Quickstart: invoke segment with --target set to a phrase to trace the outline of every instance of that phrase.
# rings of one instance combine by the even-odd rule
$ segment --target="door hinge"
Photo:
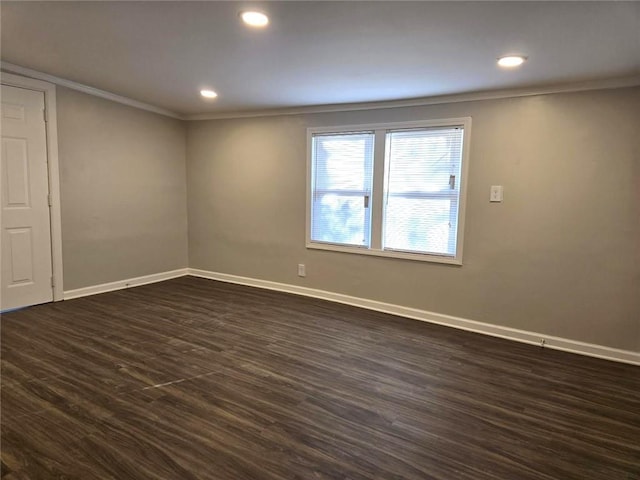
[[[47,197],[48,205],[49,207],[53,206],[53,202],[51,194],[48,194]]]
[[[54,288],[55,286],[55,281],[54,276],[51,276],[51,287]]]
[[[48,123],[49,118],[48,117],[48,111],[45,107],[45,109],[43,109],[43,114],[44,122],[47,123]]]

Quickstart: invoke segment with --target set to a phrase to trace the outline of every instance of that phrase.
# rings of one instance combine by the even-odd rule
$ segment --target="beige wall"
[[[387,110],[190,122],[187,133],[189,234],[190,267],[315,288],[618,348],[640,351],[640,88],[632,88]],[[305,249],[306,127],[454,117],[471,116],[473,121],[463,267]],[[504,204],[490,204],[488,200],[490,184],[505,185]],[[296,277],[296,264],[306,263],[307,278]]]
[[[63,247],[64,289],[67,290],[187,267],[187,234],[185,160],[185,123],[68,89],[57,87],[57,106]]]

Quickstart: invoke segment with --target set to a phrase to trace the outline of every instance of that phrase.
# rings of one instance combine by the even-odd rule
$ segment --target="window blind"
[[[456,253],[458,210],[459,206],[463,132],[463,127],[448,127],[390,131],[386,134],[385,157],[385,182],[383,220],[383,249],[425,253],[455,257]]]
[[[374,132],[355,132],[335,134],[317,134],[312,136],[312,176],[311,241],[358,246],[370,246],[370,204],[372,185],[372,176]]]

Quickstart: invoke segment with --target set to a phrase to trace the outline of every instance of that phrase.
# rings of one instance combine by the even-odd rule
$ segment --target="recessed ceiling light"
[[[498,59],[498,66],[510,68],[519,66],[523,64],[527,57],[521,56],[515,56],[512,55],[508,56],[503,56]]]
[[[204,89],[200,91],[200,93],[202,97],[210,99],[215,98],[218,96],[216,92],[212,90]]]
[[[266,14],[258,11],[243,11],[240,15],[243,22],[247,25],[253,27],[264,27],[269,24],[269,19]]]

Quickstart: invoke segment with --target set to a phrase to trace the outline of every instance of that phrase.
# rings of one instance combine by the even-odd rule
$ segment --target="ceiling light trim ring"
[[[248,26],[254,28],[263,28],[267,26],[270,21],[268,16],[264,12],[257,10],[246,10],[240,12],[239,16],[243,23]]]
[[[505,68],[514,68],[520,66],[526,62],[528,58],[527,56],[516,54],[512,54],[508,55],[505,55],[498,58],[497,61],[498,65]]]

